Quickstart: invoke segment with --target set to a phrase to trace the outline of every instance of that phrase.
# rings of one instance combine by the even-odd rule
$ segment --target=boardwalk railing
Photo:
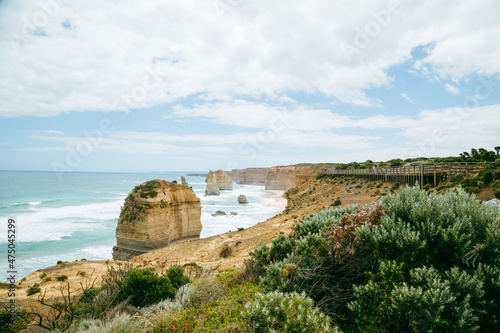
[[[427,164],[421,164],[413,166],[384,168],[352,169],[341,170],[333,169],[324,169],[323,173],[341,176],[358,177],[370,180],[382,180],[386,182],[398,182],[408,184],[412,186],[419,184],[421,188],[426,184],[433,184],[435,188],[441,182],[445,180],[450,180],[452,175],[457,174],[461,174],[465,177],[471,176],[486,168],[487,164],[492,162],[482,162],[480,163],[449,163]]]

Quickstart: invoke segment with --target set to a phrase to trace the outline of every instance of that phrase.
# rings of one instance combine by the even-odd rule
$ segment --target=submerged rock
[[[223,211],[219,210],[215,212],[216,213],[210,214],[215,217],[220,216],[224,216],[228,215]]]
[[[113,249],[113,260],[128,260],[137,255],[165,247],[181,239],[198,239],[202,228],[201,221],[201,209],[200,200],[190,188],[176,183],[159,180],[152,180],[140,185],[136,186],[126,199],[120,214],[116,231],[117,244]]]

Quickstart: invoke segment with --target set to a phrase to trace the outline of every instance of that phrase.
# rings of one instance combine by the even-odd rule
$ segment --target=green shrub
[[[314,306],[313,301],[304,294],[290,293],[273,292],[265,294],[257,293],[255,301],[251,302],[244,313],[244,317],[248,322],[248,330],[254,332],[326,332],[340,332],[338,329],[331,326],[329,318]]]
[[[391,191],[395,191],[399,189],[401,187],[401,183],[399,182],[395,182],[391,187]]]
[[[69,278],[65,275],[61,275],[57,277],[56,280],[62,282],[64,282]]]
[[[492,183],[493,179],[493,175],[492,171],[485,171],[482,176],[482,181],[483,179],[484,184],[487,184],[485,185]]]
[[[481,192],[481,187],[477,186],[477,187],[470,186],[466,186],[465,188],[464,186],[464,191],[468,193],[469,194],[476,194]]]
[[[29,296],[40,292],[41,290],[41,289],[38,283],[35,283],[35,284],[29,287],[27,291],[27,295]]]
[[[427,184],[423,186],[423,189],[427,191],[431,190],[432,187],[431,184]]]
[[[490,281],[493,271],[500,272],[498,256],[500,249],[500,221],[494,208],[484,206],[461,189],[456,192],[449,191],[444,195],[428,194],[413,188],[404,190],[399,194],[385,198],[382,202],[386,212],[377,228],[370,229],[365,226],[359,229],[358,238],[369,246],[379,259],[380,271],[371,277],[368,283],[355,287],[356,300],[351,303],[350,307],[356,317],[355,321],[360,330],[373,331],[409,331],[413,330],[463,332],[492,331],[499,319],[500,301],[497,296],[500,292],[500,283]],[[485,311],[482,303],[491,306],[489,311]]]
[[[123,281],[120,294],[119,299],[124,300],[131,296],[130,303],[134,306],[145,306],[156,303],[164,299],[175,297],[176,291],[172,285],[168,277],[158,276],[153,270],[147,269],[133,269]]]
[[[482,204],[459,187],[439,195],[414,188],[406,188],[381,200],[383,215],[373,206],[358,208],[328,210],[305,217],[303,221],[297,222],[290,237],[277,237],[268,249],[265,244],[251,253],[252,261],[265,270],[260,285],[263,291],[304,292],[315,301],[323,312],[331,316],[345,332],[418,332],[497,332],[500,315],[500,220],[496,209]]]
[[[226,245],[225,243],[219,253],[220,257],[225,258],[229,257],[230,256],[232,252],[232,248],[226,243]]]
[[[13,310],[15,313],[15,318],[14,323],[10,322],[12,321],[11,311],[8,307],[0,310],[0,332],[5,333],[12,333],[19,332],[26,329],[31,320],[31,316],[26,310],[17,308]]]
[[[156,333],[165,332],[247,332],[247,323],[243,315],[246,307],[254,300],[256,293],[260,290],[257,286],[250,284],[244,284],[236,287],[229,292],[224,294],[226,297],[220,297],[204,303],[198,306],[188,306],[180,309],[173,313],[165,312],[161,313],[161,323],[152,331]]]
[[[458,184],[459,183],[465,178],[463,174],[461,173],[456,173],[451,176],[451,182]]]
[[[332,204],[332,206],[338,206],[342,205],[342,200],[341,202],[340,198],[336,198],[336,199]]]
[[[496,189],[494,192],[495,197],[498,199],[500,199],[500,189]]]
[[[196,287],[191,297],[191,302],[195,307],[199,307],[207,303],[210,303],[225,296],[228,291],[224,284],[215,279],[211,278],[206,278],[198,281],[195,287]]]
[[[172,266],[167,270],[166,275],[169,279],[172,285],[176,290],[180,288],[182,286],[186,284],[191,283],[191,281],[188,277],[184,275],[184,268],[180,266]]]

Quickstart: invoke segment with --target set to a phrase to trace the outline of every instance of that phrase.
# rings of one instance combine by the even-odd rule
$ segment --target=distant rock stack
[[[207,178],[207,184],[205,194],[207,196],[220,195],[219,187],[217,181],[215,173],[211,170],[210,170],[208,175]]]
[[[219,187],[219,190],[225,190],[232,191],[233,189],[233,182],[231,178],[222,170],[217,170],[215,173],[217,183]]]
[[[188,186],[188,184],[185,177],[183,176],[181,176],[181,179],[182,185],[187,186]]]
[[[138,186],[129,194],[121,211],[116,230],[117,245],[113,247],[113,260],[128,260],[135,256],[157,249],[165,247],[181,239],[198,239],[202,228],[201,221],[201,209],[200,200],[194,193],[191,188],[178,184],[161,180],[152,180]]]
[[[241,194],[242,195],[239,195],[238,199],[238,203],[243,204],[247,204],[248,202],[248,201],[245,195]]]

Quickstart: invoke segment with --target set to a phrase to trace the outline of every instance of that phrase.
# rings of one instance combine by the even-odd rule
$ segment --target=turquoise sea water
[[[18,280],[38,269],[55,265],[58,261],[111,259],[112,248],[115,244],[115,230],[121,207],[127,194],[137,185],[152,179],[176,180],[180,183],[181,176],[185,176],[189,184],[200,198],[202,206],[202,238],[222,233],[242,227],[246,228],[273,216],[277,212],[276,208],[269,205],[275,201],[274,197],[264,190],[263,186],[240,185],[234,184],[234,191],[222,191],[219,197],[204,197],[205,185],[205,177],[189,176],[183,173],[146,174],[91,173],[66,173],[61,181],[52,172],[22,172],[0,171],[0,281],[6,281],[8,268],[7,253],[7,229],[8,219],[13,218],[16,222],[16,268]],[[212,217],[211,214],[218,210],[238,212],[237,216]],[[239,205],[236,198],[241,194],[245,194],[251,203],[247,205]]]

